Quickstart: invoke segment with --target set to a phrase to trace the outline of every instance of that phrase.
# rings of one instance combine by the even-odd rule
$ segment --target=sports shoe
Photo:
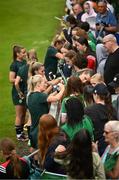
[[[24,142],[29,140],[27,136],[26,138],[23,133],[20,137],[17,137],[17,140],[20,141]]]
[[[22,135],[23,136],[28,139],[28,135],[23,132],[21,133]]]

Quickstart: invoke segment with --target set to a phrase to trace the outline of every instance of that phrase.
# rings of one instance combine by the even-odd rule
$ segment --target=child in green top
[[[82,102],[77,98],[72,97],[68,99],[65,105],[67,114],[67,121],[61,128],[67,135],[70,140],[72,140],[75,134],[81,130],[83,128],[88,130],[91,136],[92,140],[94,139],[93,134],[93,125],[91,120],[88,116],[84,116],[84,108]]]
[[[67,85],[65,91],[65,96],[62,102],[61,109],[61,123],[64,123],[66,120],[66,111],[65,107],[66,101],[72,97],[74,97],[80,99],[80,100],[84,105],[83,94],[82,96],[83,91],[82,84],[81,80],[77,77],[71,76],[68,80]]]

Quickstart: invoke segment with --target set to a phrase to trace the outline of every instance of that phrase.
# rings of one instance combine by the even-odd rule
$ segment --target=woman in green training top
[[[88,130],[93,141],[94,137],[93,139],[93,125],[91,119],[87,116],[84,115],[84,109],[83,105],[80,100],[80,99],[73,97],[72,97],[67,100],[65,105],[67,114],[67,122],[62,126],[61,127],[61,128],[66,134],[70,141],[73,139],[74,135],[78,132],[83,128]]]
[[[64,85],[60,83],[58,84],[59,86],[60,91],[57,93],[56,91],[48,95],[48,93],[52,90],[52,86],[50,85],[48,88],[48,84],[46,78],[41,77],[41,75],[35,75],[31,77],[29,81],[29,88],[28,103],[28,108],[31,115],[31,121],[30,136],[31,146],[36,149],[37,147],[37,143],[38,139],[37,134],[38,136],[38,126],[40,117],[44,114],[47,114],[49,111],[49,105],[48,103],[57,101],[61,99],[63,95],[64,91]]]
[[[45,69],[45,74],[47,79],[49,80],[49,73],[52,72],[55,76],[57,72],[57,68],[58,60],[65,58],[64,57],[64,56],[60,51],[62,48],[64,44],[65,43],[61,40],[57,39],[55,39],[52,45],[48,47],[45,57],[44,63]]]
[[[107,179],[119,179],[119,121],[113,120],[114,121],[110,121],[105,124],[104,129],[104,133],[105,141],[109,144],[106,149],[102,157],[102,161],[104,164],[105,171],[106,173]]]
[[[26,108],[25,103],[25,99],[21,98],[21,96],[19,92],[18,93],[15,87],[15,82],[18,71],[22,66],[26,64],[26,60],[24,60],[26,57],[26,49],[23,47],[17,46],[17,45],[13,47],[13,61],[11,65],[10,66],[9,80],[12,85],[13,85],[12,88],[12,96],[13,104],[15,105],[16,117],[15,124],[17,139],[23,141],[27,140],[26,139],[23,133],[23,129],[25,118]],[[21,89],[23,88],[22,86]]]

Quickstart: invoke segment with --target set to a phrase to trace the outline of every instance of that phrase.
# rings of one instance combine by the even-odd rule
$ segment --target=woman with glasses
[[[104,164],[106,174],[107,178],[112,179],[119,179],[119,121],[115,121],[117,120],[113,121],[110,121],[105,124],[104,129],[104,134],[103,134],[105,138],[105,141],[109,144],[106,149],[102,157],[102,160]]]

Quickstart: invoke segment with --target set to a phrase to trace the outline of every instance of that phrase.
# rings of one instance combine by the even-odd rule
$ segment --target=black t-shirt
[[[21,79],[20,86],[21,91],[25,94],[27,93],[27,86],[28,74],[29,66],[30,65],[26,64],[20,68],[19,69],[18,74],[17,72],[17,77],[18,75]]]
[[[45,158],[44,164],[44,168],[48,171],[55,173],[62,174],[66,174],[65,169],[63,166],[55,162],[54,159],[55,149],[56,149],[58,145],[62,145],[66,147],[67,147],[68,143],[67,137],[66,137],[65,133],[61,132],[60,133],[60,134],[55,136],[52,140],[51,143],[48,148],[47,151]]]
[[[119,73],[119,47],[117,50],[109,55],[106,61],[104,69],[104,79],[106,84],[108,85],[108,83],[110,83],[113,79],[115,75]]]
[[[94,125],[94,135],[95,141],[96,141],[102,138],[103,136],[104,127],[105,123],[109,120],[108,117],[108,113],[107,106],[102,104],[93,104],[92,106],[85,108],[85,114],[89,116],[91,118]],[[115,120],[116,116],[116,112],[113,113],[113,117]]]
[[[38,127],[40,117],[44,114],[46,114],[50,111],[49,110],[47,99],[48,95],[44,93],[40,92],[32,92],[28,97],[28,108],[31,115],[31,120],[30,135],[31,145],[32,147],[37,148],[37,143]]]
[[[58,51],[55,47],[51,46],[49,46],[46,53],[44,63],[46,76],[48,79],[49,73],[49,72],[53,72],[51,73],[56,74],[57,70],[58,58],[57,59],[56,55],[58,52]]]
[[[29,166],[24,158],[18,158],[20,159],[21,173],[20,177],[14,176],[13,171],[13,167],[10,160],[8,160],[4,163],[0,165],[0,179],[28,179],[29,173],[30,173],[29,170]]]

